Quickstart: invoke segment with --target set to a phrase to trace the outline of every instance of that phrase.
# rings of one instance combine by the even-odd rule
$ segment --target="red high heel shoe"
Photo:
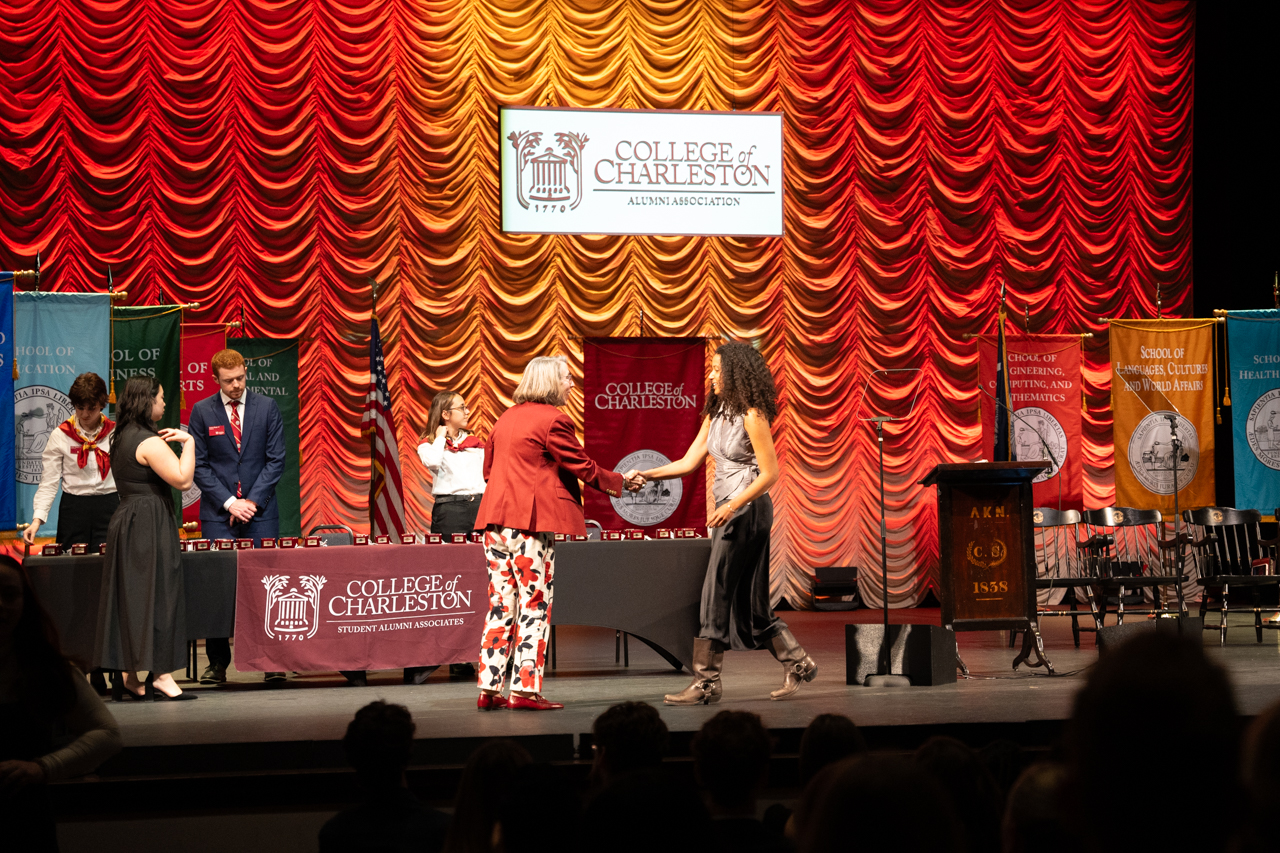
[[[534,710],[538,711],[547,710],[563,709],[564,705],[560,703],[550,702],[539,694],[534,694],[526,698],[512,692],[506,705],[513,710]]]
[[[509,705],[507,698],[498,693],[491,693],[481,692],[478,697],[477,704],[477,709],[486,711],[506,709]]]

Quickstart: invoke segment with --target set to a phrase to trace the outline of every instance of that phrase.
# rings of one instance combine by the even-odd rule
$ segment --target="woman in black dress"
[[[186,643],[184,589],[175,515],[170,488],[190,489],[194,474],[194,446],[191,436],[179,430],[154,428],[165,411],[164,390],[154,377],[139,376],[128,379],[118,409],[119,426],[110,457],[120,501],[108,528],[94,657],[96,666],[124,671],[123,681],[117,683],[113,697],[181,699],[197,698],[179,688],[170,673],[186,664]],[[173,441],[183,444],[181,458],[165,443]],[[138,670],[150,671],[145,685],[137,681]]]

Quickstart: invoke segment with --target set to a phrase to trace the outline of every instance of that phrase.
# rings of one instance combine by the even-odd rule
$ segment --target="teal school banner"
[[[52,431],[73,413],[67,393],[76,376],[91,371],[106,379],[110,376],[110,296],[106,294],[19,292],[13,294],[14,356],[18,369],[14,395],[14,418],[17,522],[29,523],[42,471],[41,455]],[[40,535],[56,535],[60,488]]]
[[[1235,504],[1236,508],[1255,509],[1269,516],[1280,506],[1280,311],[1269,310],[1229,311],[1227,320],[1235,475]]]
[[[248,390],[270,397],[275,400],[282,416],[286,449],[285,469],[276,489],[280,518],[280,536],[301,536],[299,424],[299,400],[298,343],[297,339],[232,338],[227,341],[228,347],[237,350],[246,360]]]
[[[0,436],[14,435],[14,422],[13,319],[12,276],[7,283],[0,281]],[[17,512],[16,495],[16,477],[2,476],[0,480],[0,530],[12,530],[16,525]],[[0,442],[0,471],[15,471],[15,456],[16,446],[5,440]]]

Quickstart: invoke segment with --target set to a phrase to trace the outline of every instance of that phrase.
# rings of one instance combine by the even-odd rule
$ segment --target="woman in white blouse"
[[[483,475],[484,442],[466,430],[470,412],[461,395],[451,391],[438,393],[433,400],[418,452],[420,459],[433,475],[433,505],[431,532],[446,535],[473,531],[485,483]]]
[[[70,387],[68,395],[75,414],[52,430],[43,451],[41,481],[33,500],[32,521],[24,531],[23,540],[32,546],[42,525],[47,519],[59,486],[63,486],[57,528],[57,543],[67,549],[72,544],[86,544],[94,554],[106,540],[108,524],[119,502],[114,479],[110,471],[109,457],[114,425],[102,412],[108,401],[107,385],[96,373],[80,374]]]

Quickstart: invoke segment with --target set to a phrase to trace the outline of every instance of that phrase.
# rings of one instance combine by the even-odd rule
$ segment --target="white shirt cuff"
[[[224,510],[229,510],[232,505],[234,504],[237,499],[233,494],[225,501],[223,506]]]

